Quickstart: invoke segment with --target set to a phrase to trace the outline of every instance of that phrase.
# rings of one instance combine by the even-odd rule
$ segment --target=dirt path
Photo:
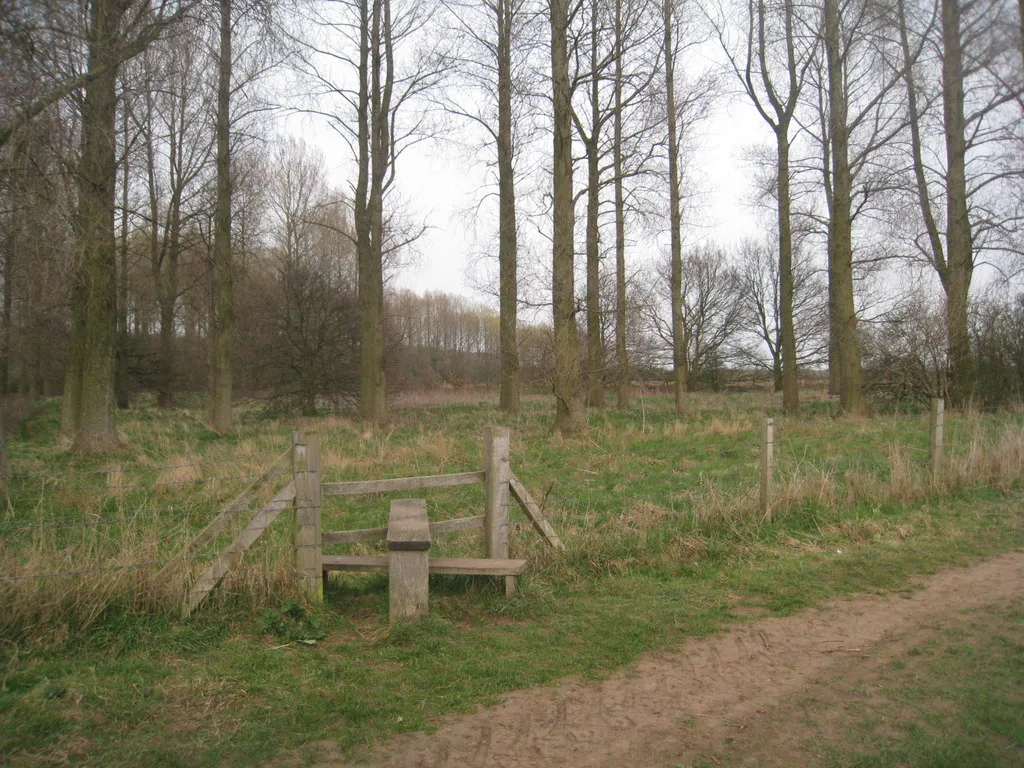
[[[920,589],[910,594],[860,597],[789,617],[757,620],[704,640],[688,641],[676,651],[650,655],[629,669],[598,683],[570,682],[515,692],[499,705],[443,722],[435,733],[402,735],[375,749],[366,764],[381,768],[472,768],[526,766],[572,768],[688,765],[696,757],[715,753],[744,740],[750,745],[736,764],[767,765],[807,764],[791,732],[781,738],[774,730],[773,710],[784,700],[805,694],[810,688],[827,689],[831,681],[845,681],[879,673],[879,664],[925,641],[946,616],[992,604],[1006,604],[1024,595],[1024,553],[1013,553],[969,568],[946,571],[919,583]],[[354,763],[345,762],[331,742],[316,745],[320,768],[346,768]]]

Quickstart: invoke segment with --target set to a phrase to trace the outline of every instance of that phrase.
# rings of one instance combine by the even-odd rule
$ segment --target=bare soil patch
[[[1013,553],[967,568],[948,570],[913,584],[913,591],[832,601],[824,607],[787,617],[759,619],[706,639],[688,641],[674,651],[654,654],[601,682],[574,681],[515,692],[501,704],[442,721],[434,733],[406,734],[376,747],[359,762],[345,758],[333,742],[312,744],[315,765],[324,768],[370,765],[380,768],[482,768],[494,766],[556,766],[560,768],[715,765],[804,766],[821,764],[830,736],[849,738],[843,716],[844,707],[869,708],[887,664],[926,641],[948,619],[985,606],[1010,605],[1024,596],[1024,553]],[[819,701],[829,716],[811,722],[801,701]],[[301,756],[293,755],[275,765],[302,765]]]

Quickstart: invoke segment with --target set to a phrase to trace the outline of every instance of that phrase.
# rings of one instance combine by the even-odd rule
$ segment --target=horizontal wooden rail
[[[322,495],[327,496],[346,496],[434,488],[451,487],[486,483],[486,473],[482,471],[419,477],[396,478],[380,480],[322,483]]]
[[[388,527],[383,527],[337,531],[325,531],[322,535],[323,545],[334,544],[346,544],[367,541],[384,540],[387,536]],[[430,524],[431,536],[446,533],[478,529],[482,529],[484,521],[483,515],[473,517],[434,522]]]
[[[429,558],[429,573],[434,574],[450,574],[500,576],[518,576],[525,572],[527,564],[526,560],[482,558]],[[323,555],[323,571],[364,572],[385,572],[389,570],[390,557],[386,555],[356,556],[337,556]]]

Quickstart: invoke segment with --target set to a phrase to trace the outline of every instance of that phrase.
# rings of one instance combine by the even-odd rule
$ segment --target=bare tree
[[[182,291],[179,279],[179,266],[194,220],[206,203],[203,185],[212,154],[212,136],[209,128],[211,107],[205,63],[200,55],[200,30],[191,30],[197,34],[172,38],[161,50],[151,49],[142,59],[145,68],[139,130],[144,142],[149,234],[149,258],[160,324],[157,372],[158,405],[166,407],[172,404],[175,385],[174,343],[177,307]]]
[[[617,408],[628,409],[630,397],[630,370],[626,332],[626,277],[625,206],[623,177],[624,171],[623,144],[624,138],[623,121],[625,106],[623,92],[625,74],[626,34],[627,25],[623,12],[623,0],[614,0],[615,68],[613,84],[614,91],[613,150],[613,171],[615,230],[615,263],[616,267],[615,298],[615,340]]]
[[[303,415],[315,416],[325,402],[333,408],[347,407],[356,400],[359,384],[356,365],[359,339],[356,300],[356,267],[352,235],[345,214],[346,205],[340,194],[328,188],[323,174],[324,158],[297,139],[285,139],[279,143],[272,169],[269,202],[273,246],[269,254],[274,276],[265,299],[271,327],[267,339],[265,364],[269,369],[275,402],[288,406],[296,405]]]
[[[215,120],[216,162],[216,195],[214,212],[213,257],[216,292],[216,308],[213,319],[213,342],[211,346],[209,417],[211,427],[221,435],[231,431],[233,378],[231,356],[235,332],[232,237],[232,200],[231,105],[233,62],[232,42],[234,22],[232,0],[218,0],[217,94]]]
[[[1005,5],[994,0],[962,6],[959,0],[941,0],[931,15],[917,22],[918,32],[903,0],[896,5],[904,81],[907,92],[913,194],[919,207],[922,232],[914,235],[915,246],[937,273],[946,298],[947,337],[950,368],[950,398],[959,403],[970,397],[974,382],[970,343],[968,302],[974,271],[982,253],[1016,249],[1011,240],[1019,219],[1008,190],[1024,178],[1024,171],[1013,155],[1014,137],[1019,135],[1022,117],[1015,104],[1021,95],[1021,85],[1001,71],[1008,48],[995,32],[1010,12]],[[915,38],[928,40],[939,51],[941,121],[932,116],[932,102],[922,81],[928,79],[928,70],[915,65]],[[939,35],[933,35],[935,14],[939,20]],[[937,162],[927,161],[932,154],[942,158]]]
[[[553,146],[552,165],[553,187],[552,300],[555,358],[554,389],[556,412],[553,428],[556,434],[571,435],[584,429],[584,414],[580,381],[581,365],[576,316],[574,281],[575,252],[574,243],[575,217],[573,195],[572,93],[569,75],[567,36],[569,21],[569,0],[548,0],[550,15],[551,41],[551,63],[553,102]]]
[[[64,396],[65,425],[73,432],[75,451],[89,453],[113,450],[119,445],[115,419],[114,358],[116,335],[116,264],[114,234],[116,151],[113,139],[116,130],[118,49],[123,43],[119,32],[130,4],[124,0],[97,0],[90,5],[88,39],[88,71],[94,74],[87,81],[81,109],[82,131],[82,150],[77,169],[79,198],[76,225],[79,262],[72,297],[73,317],[71,350]]]
[[[612,27],[614,71],[612,75],[613,102],[611,106],[612,124],[611,168],[613,192],[615,268],[614,323],[617,405],[621,409],[629,406],[631,371],[629,355],[629,313],[626,255],[627,216],[637,220],[638,186],[646,176],[658,176],[656,158],[662,151],[657,137],[661,127],[656,116],[659,97],[654,86],[661,68],[661,36],[656,19],[661,13],[646,2],[614,0]]]
[[[24,4],[22,8],[13,6],[0,15],[0,37],[6,43],[12,43],[2,58],[7,64],[13,60],[28,61],[28,68],[33,78],[31,90],[22,93],[13,107],[0,113],[0,147],[6,145],[16,133],[61,101],[80,92],[87,92],[94,81],[114,75],[119,67],[141,53],[177,22],[188,16],[196,2],[175,2],[168,0],[145,3],[132,0],[118,0],[121,11],[118,15],[119,29],[110,31],[108,36],[118,43],[98,61],[93,59],[84,70],[66,66],[57,59],[67,51],[77,46],[79,32],[67,17],[59,24],[48,24],[65,11],[58,3]],[[45,23],[38,23],[37,15],[45,18]],[[7,53],[17,53],[9,59]]]
[[[602,82],[607,79],[612,59],[608,30],[602,17],[604,4],[599,0],[580,3],[578,17],[586,16],[585,28],[576,30],[569,48],[575,64],[571,85],[574,92],[585,91],[585,105],[572,111],[573,123],[580,141],[583,145],[586,165],[586,218],[585,222],[586,304],[586,356],[584,375],[588,404],[592,407],[604,407],[604,346],[601,329],[600,262],[600,195],[602,186],[601,167],[603,129],[614,113],[603,104]]]
[[[722,367],[730,354],[730,347],[743,328],[744,309],[740,294],[741,282],[740,276],[723,251],[716,246],[708,245],[685,252],[682,258],[682,267],[687,276],[680,298],[680,319],[686,344],[683,353],[688,374],[687,389],[695,388],[699,383],[718,387]],[[673,328],[674,317],[665,318],[663,297],[665,284],[673,280],[671,255],[658,271],[658,285],[646,305],[645,312],[651,332],[661,340],[662,348],[671,349],[674,358],[676,335]]]
[[[650,108],[655,98],[654,84],[660,64],[662,31],[649,5],[633,2],[592,0],[579,6],[574,28],[570,30],[571,85],[574,95],[573,121],[586,170],[586,181],[576,194],[578,199],[585,198],[586,347],[585,378],[588,404],[603,407],[608,353],[605,342],[608,331],[602,286],[602,218],[607,204],[606,191],[611,185],[614,199],[616,273],[624,280],[615,303],[625,294],[625,235],[627,208],[624,182],[650,171],[652,155],[658,145]],[[624,345],[623,307],[615,309],[620,319],[616,351],[620,400],[628,390],[629,374]],[[647,155],[642,151],[642,136],[646,139]],[[629,71],[623,65],[629,56]]]
[[[755,339],[753,343],[738,345],[737,356],[745,363],[765,368],[770,371],[776,392],[783,390],[780,285],[777,260],[772,242],[747,239],[739,245],[738,269],[739,293],[744,311],[744,331]],[[794,254],[794,323],[798,365],[805,366],[821,363],[825,359],[828,332],[827,321],[827,287],[818,272],[800,256],[800,249],[796,248]]]
[[[360,414],[374,429],[384,426],[388,421],[385,363],[385,339],[384,270],[388,255],[415,240],[420,231],[402,231],[388,202],[397,177],[398,160],[405,149],[423,139],[429,133],[423,111],[415,109],[417,101],[440,82],[445,71],[446,46],[415,52],[409,50],[431,22],[433,7],[426,3],[385,0],[342,0],[327,12],[314,15],[315,24],[324,34],[321,41],[306,40],[307,54],[302,66],[319,103],[304,110],[324,116],[350,148],[358,166],[352,201],[359,270],[358,285],[361,330],[360,340],[361,377]],[[347,69],[357,82],[353,89],[336,74],[335,67]],[[350,48],[337,44],[337,38],[350,43]],[[355,59],[351,54],[352,48],[359,52]]]
[[[666,103],[668,138],[669,221],[670,231],[670,280],[672,357],[675,409],[677,414],[682,414],[684,409],[684,394],[688,386],[687,348],[689,343],[685,333],[683,305],[683,274],[679,154],[679,145],[675,77],[676,58],[679,47],[674,33],[677,16],[677,3],[672,0],[663,0],[663,11]]]
[[[521,121],[517,105],[523,101],[528,60],[534,46],[531,36],[532,13],[526,0],[485,0],[478,2],[447,0],[446,4],[456,19],[455,33],[462,38],[462,49],[455,58],[458,80],[469,85],[471,93],[467,95],[461,86],[452,89],[445,106],[448,111],[482,128],[495,154],[497,168],[499,297],[501,349],[500,406],[508,413],[518,413],[520,405],[519,359],[517,337],[518,297],[518,228],[516,202],[516,164],[519,148]]]
[[[809,68],[813,63],[816,44],[815,37],[805,34],[806,22],[800,18],[796,2],[789,0],[746,0],[743,21],[738,53],[729,40],[725,21],[721,18],[715,21],[718,36],[733,71],[759,114],[775,135],[776,153],[776,187],[782,357],[783,361],[783,406],[788,413],[799,410],[795,332],[793,314],[793,249],[790,151],[793,138],[794,118]]]
[[[61,419],[65,430],[73,434],[73,449],[79,452],[103,452],[119,446],[115,419],[114,368],[117,334],[117,264],[115,242],[116,133],[118,70],[122,63],[146,48],[173,20],[177,20],[192,4],[163,2],[155,5],[131,0],[95,0],[90,4],[86,35],[87,61],[84,75],[72,77],[47,92],[42,101],[85,89],[81,105],[81,151],[77,165],[78,203],[75,225],[78,266],[72,292],[72,338]],[[24,109],[12,124],[0,129],[0,145],[11,131],[40,114],[37,103]]]

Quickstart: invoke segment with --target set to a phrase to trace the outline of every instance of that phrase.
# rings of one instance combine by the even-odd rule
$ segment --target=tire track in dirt
[[[312,744],[319,768],[346,768],[364,764],[380,768],[490,768],[520,766],[571,768],[616,768],[681,764],[682,756],[712,753],[739,727],[756,726],[774,706],[820,677],[841,677],[864,656],[890,656],[921,641],[922,626],[963,610],[1007,602],[1024,593],[1024,553],[1013,553],[967,568],[952,569],[915,583],[920,589],[908,595],[861,596],[851,600],[837,600],[790,617],[760,619],[705,639],[687,641],[676,650],[649,655],[630,668],[599,682],[572,681],[514,692],[498,705],[481,709],[472,715],[447,718],[434,734],[404,734],[376,747],[366,762],[347,762],[332,741]]]

